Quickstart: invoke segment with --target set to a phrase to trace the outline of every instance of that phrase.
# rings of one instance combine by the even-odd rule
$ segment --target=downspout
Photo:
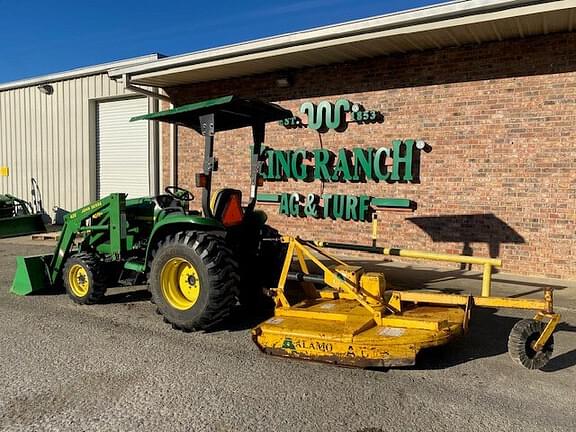
[[[171,100],[168,96],[142,88],[133,84],[130,79],[130,75],[124,73],[123,80],[125,89],[144,95],[148,97],[157,99],[169,102],[171,102]]]
[[[149,168],[150,188],[149,192],[152,196],[156,196],[160,194],[160,179],[161,175],[160,162],[160,133],[161,125],[156,122],[148,122],[149,150]],[[148,112],[159,112],[159,100],[154,98],[147,98],[148,102]]]
[[[170,182],[172,186],[178,186],[179,182],[178,175],[178,124],[169,123],[170,133]],[[169,108],[173,108],[172,103]]]

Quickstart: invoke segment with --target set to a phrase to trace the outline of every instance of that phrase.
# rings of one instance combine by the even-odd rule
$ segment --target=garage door
[[[147,98],[137,98],[97,103],[97,136],[96,143],[97,165],[97,194],[98,199],[114,192],[120,192],[127,193],[129,198],[149,196],[149,154],[148,121],[129,122],[130,118],[136,115],[148,113],[148,103]]]

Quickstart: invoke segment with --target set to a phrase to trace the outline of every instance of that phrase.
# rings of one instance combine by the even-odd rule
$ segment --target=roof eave
[[[236,62],[246,58],[258,59],[272,56],[287,51],[302,52],[320,45],[341,45],[354,38],[362,38],[366,39],[381,37],[385,32],[390,35],[408,34],[420,31],[425,27],[448,28],[459,20],[465,20],[470,23],[485,21],[495,15],[518,16],[572,8],[576,7],[576,0],[552,0],[547,2],[522,0],[493,0],[489,1],[472,0],[468,1],[457,1],[345,23],[217,48],[166,58],[149,64],[113,69],[108,74],[113,78],[119,78],[125,74],[131,77],[132,82],[147,85],[154,85],[152,77],[185,69],[200,69],[211,66],[218,62]]]

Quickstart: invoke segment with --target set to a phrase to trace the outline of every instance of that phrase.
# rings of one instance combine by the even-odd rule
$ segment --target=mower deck
[[[385,315],[382,319],[382,325],[376,325],[372,314],[355,300],[318,298],[312,300],[308,299],[289,308],[277,308],[274,316],[253,329],[253,339],[260,349],[269,354],[358,367],[376,367],[407,366],[415,364],[416,355],[421,349],[445,344],[463,333],[463,327],[465,312],[462,308],[445,306],[415,306],[397,314]]]
[[[287,250],[278,286],[270,291],[275,303],[274,316],[255,327],[252,332],[254,342],[263,352],[279,356],[297,358],[355,367],[389,367],[415,365],[417,353],[423,349],[443,345],[466,332],[468,328],[472,309],[476,307],[500,307],[538,311],[533,319],[519,321],[511,331],[508,345],[510,354],[514,360],[529,369],[540,369],[549,361],[553,347],[552,334],[561,316],[553,311],[552,289],[546,288],[543,300],[494,297],[490,295],[491,265],[501,266],[500,260],[461,256],[442,255],[421,252],[333,243],[314,242],[291,237],[283,237]],[[358,266],[350,265],[324,251],[326,247],[396,255],[438,260],[474,263],[484,265],[481,296],[447,294],[422,290],[396,290],[389,286],[383,273],[369,272]]]

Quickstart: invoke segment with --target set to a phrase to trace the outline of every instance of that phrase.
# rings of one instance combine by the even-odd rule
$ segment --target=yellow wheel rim
[[[199,277],[197,272],[193,265],[185,259],[177,257],[169,260],[162,269],[160,278],[162,294],[170,306],[179,310],[188,310],[195,304],[199,296],[201,286]]]
[[[69,285],[73,294],[77,297],[83,297],[87,295],[89,290],[89,280],[88,275],[85,269],[82,265],[78,264],[74,264],[70,269],[68,276]]]

